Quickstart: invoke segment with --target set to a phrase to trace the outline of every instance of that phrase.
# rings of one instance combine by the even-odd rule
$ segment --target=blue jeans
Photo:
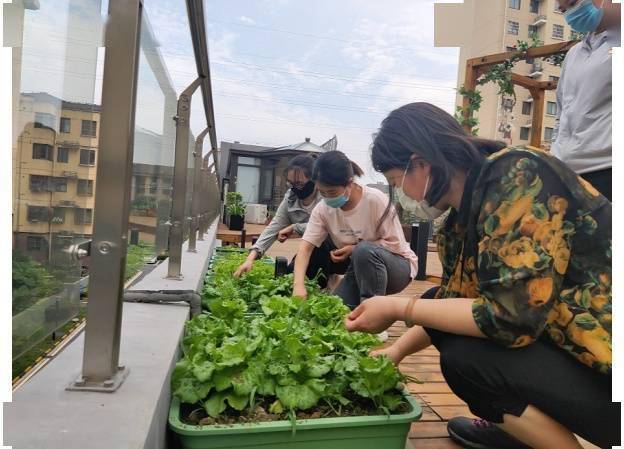
[[[344,303],[352,309],[358,306],[363,300],[374,296],[400,293],[411,281],[411,267],[409,261],[400,255],[395,254],[383,247],[366,241],[362,241],[356,245],[351,255],[351,261],[342,280],[333,293],[341,297]]]

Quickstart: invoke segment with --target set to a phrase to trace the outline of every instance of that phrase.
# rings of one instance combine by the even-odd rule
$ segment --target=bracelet
[[[406,306],[404,313],[404,319],[405,325],[409,328],[410,328],[414,326],[414,324],[410,318],[413,308],[418,298],[416,297],[412,297]]]

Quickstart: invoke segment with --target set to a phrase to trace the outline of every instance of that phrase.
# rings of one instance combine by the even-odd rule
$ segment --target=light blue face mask
[[[598,8],[594,5],[592,0],[580,0],[575,6],[569,9],[564,13],[564,17],[569,26],[576,32],[585,33],[595,31],[601,22],[604,15],[604,8]]]
[[[327,206],[334,208],[339,208],[343,206],[349,201],[349,196],[351,195],[345,196],[344,194],[339,196],[331,198],[324,198],[324,200]]]

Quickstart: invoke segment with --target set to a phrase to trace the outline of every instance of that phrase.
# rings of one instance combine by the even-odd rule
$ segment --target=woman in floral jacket
[[[395,189],[402,206],[424,219],[433,219],[451,209],[438,243],[444,278],[433,299],[370,298],[346,318],[347,329],[379,332],[397,320],[404,320],[411,328],[396,343],[376,354],[386,354],[397,363],[405,356],[434,344],[440,353],[442,371],[450,387],[480,419],[455,418],[448,422],[449,434],[463,446],[473,448],[581,448],[573,433],[603,447],[619,444],[620,432],[620,408],[611,402],[611,203],[557,159],[531,146],[503,150],[504,144],[468,136],[451,115],[428,103],[411,103],[392,112],[383,122],[373,144],[372,158],[375,169],[383,173]]]

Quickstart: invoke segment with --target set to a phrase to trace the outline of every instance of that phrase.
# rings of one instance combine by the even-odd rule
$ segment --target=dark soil
[[[212,425],[227,425],[279,421],[285,420],[289,422],[290,418],[287,413],[276,414],[267,412],[272,401],[258,397],[253,412],[248,406],[242,413],[229,407],[216,419],[208,416],[201,404],[181,404],[180,411],[180,418],[183,423],[191,425],[207,426]],[[297,411],[296,416],[297,420],[313,419],[335,417],[364,416],[375,416],[384,415],[384,412],[375,407],[372,401],[362,398],[348,398],[352,401],[348,406],[344,407],[337,405],[320,404],[315,408],[305,411]],[[398,407],[392,414],[401,414],[409,412],[410,406],[406,401]]]

